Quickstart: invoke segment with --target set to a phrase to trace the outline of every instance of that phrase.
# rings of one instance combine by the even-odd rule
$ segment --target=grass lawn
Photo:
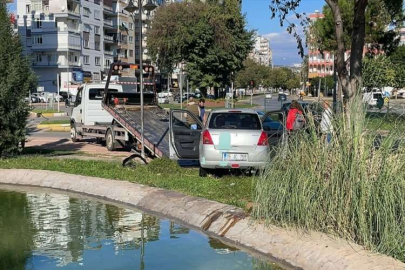
[[[69,119],[65,119],[63,120],[49,120],[43,121],[39,124],[49,125],[50,124],[70,124],[70,120]]]
[[[367,128],[377,130],[385,130],[404,129],[405,127],[405,119],[403,116],[399,116],[390,114],[368,113],[366,118],[367,120]]]
[[[227,176],[220,178],[215,178],[211,177],[203,178],[198,177],[198,168],[181,168],[173,161],[166,159],[156,159],[147,165],[137,165],[136,168],[128,167],[123,167],[119,162],[97,161],[86,161],[74,159],[53,159],[49,158],[52,154],[39,155],[35,154],[27,154],[19,157],[0,159],[0,168],[7,169],[15,168],[22,169],[32,169],[56,171],[80,175],[127,181],[165,189],[178,191],[183,193],[241,207],[245,207],[247,203],[252,201],[252,182],[255,178],[247,177]]]
[[[50,108],[48,110],[45,108],[41,108],[37,107],[38,108],[34,108],[32,111],[32,112],[37,113],[58,113],[58,111]]]

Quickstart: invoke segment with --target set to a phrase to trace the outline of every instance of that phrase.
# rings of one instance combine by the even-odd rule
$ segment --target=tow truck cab
[[[81,133],[81,128],[83,125],[87,126],[107,124],[111,124],[113,121],[113,117],[109,113],[104,110],[102,106],[102,102],[105,85],[104,83],[89,83],[81,86],[78,91],[74,104],[73,110],[71,116],[71,122],[76,128],[78,133]],[[109,84],[109,91],[113,92],[115,91],[119,92],[123,92],[122,86],[117,84]]]

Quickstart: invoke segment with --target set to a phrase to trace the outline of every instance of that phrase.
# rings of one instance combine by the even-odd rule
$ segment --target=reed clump
[[[253,216],[270,224],[324,232],[355,242],[369,249],[383,253],[405,262],[405,149],[404,128],[399,124],[389,132],[369,129],[365,110],[359,101],[347,108],[348,114],[335,114],[332,121],[333,129],[332,138],[330,142],[318,133],[318,126],[311,113],[307,113],[307,123],[306,130],[291,134],[285,144],[280,144],[275,155],[271,158],[265,172],[255,181],[254,196],[255,206],[252,212]]]

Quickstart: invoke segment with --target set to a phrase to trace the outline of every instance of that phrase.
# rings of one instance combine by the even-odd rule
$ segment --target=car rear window
[[[229,112],[231,113],[225,112],[227,113],[213,113],[210,119],[209,126],[210,129],[233,129],[256,130],[261,130],[261,124],[259,118],[257,114],[249,113],[237,113]]]

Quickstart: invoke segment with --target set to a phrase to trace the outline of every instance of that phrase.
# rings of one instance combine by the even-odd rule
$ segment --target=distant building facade
[[[249,53],[249,57],[257,63],[261,65],[272,67],[273,67],[272,51],[270,45],[270,40],[262,36],[259,35],[255,37],[254,43],[254,47],[250,54]]]
[[[129,13],[123,9],[128,5],[129,0],[18,0],[17,5],[17,22],[18,32],[24,48],[24,52],[32,58],[32,67],[38,77],[39,91],[56,92],[59,83],[61,92],[70,92],[74,94],[76,89],[81,83],[92,80],[102,80],[104,75],[109,68],[114,59],[132,63],[136,62],[137,47],[140,41],[136,39],[136,33],[140,31],[134,23]],[[150,16],[154,16],[153,10],[151,14],[142,15],[142,31],[146,32],[150,24]],[[144,50],[144,60],[150,59]]]
[[[308,57],[308,78],[321,77],[330,76],[328,75],[333,75],[334,65],[334,56],[332,52],[326,51],[321,52],[314,44],[314,43],[310,41],[314,39],[311,32],[309,32],[309,38],[308,36],[309,42]],[[309,15],[310,23],[314,23],[316,21],[325,17],[324,15],[318,11],[314,11],[316,12]]]

